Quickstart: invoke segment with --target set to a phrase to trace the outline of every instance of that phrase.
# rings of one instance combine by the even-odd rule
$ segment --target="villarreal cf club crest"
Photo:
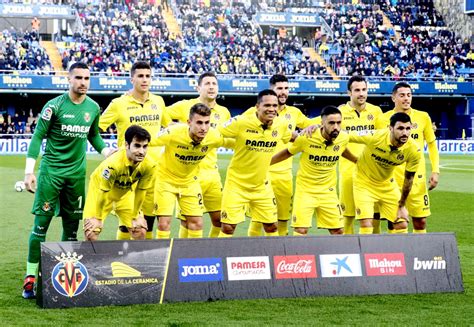
[[[201,152],[203,152],[203,153],[207,151],[208,150],[208,146],[205,146],[201,148]]]
[[[89,122],[91,118],[90,113],[86,112],[84,115],[84,118],[85,122]]]
[[[370,120],[374,120],[374,116],[372,114],[368,114],[367,116],[367,120],[372,121]]]
[[[334,153],[335,152],[339,151],[340,147],[339,145],[335,145],[333,148]]]
[[[89,275],[87,269],[80,261],[83,256],[79,255],[75,252],[73,253],[67,252],[55,257],[59,262],[53,269],[51,279],[54,289],[62,295],[71,298],[80,294],[86,289],[89,279]]]
[[[278,131],[276,130],[275,129],[272,133],[272,137],[277,137],[278,135]]]

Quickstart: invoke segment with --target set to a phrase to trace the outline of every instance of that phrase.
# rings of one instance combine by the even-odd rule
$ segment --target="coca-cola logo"
[[[317,278],[316,267],[316,260],[314,255],[294,255],[290,256],[274,256],[275,279],[302,278]]]

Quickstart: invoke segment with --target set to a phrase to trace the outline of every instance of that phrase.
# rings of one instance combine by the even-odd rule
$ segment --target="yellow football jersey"
[[[126,149],[121,149],[104,160],[93,172],[90,178],[94,182],[90,184],[108,193],[109,199],[116,201],[120,199],[125,194],[131,190],[133,185],[137,182],[137,188],[145,190],[153,186],[152,184],[154,171],[156,167],[155,163],[148,156],[133,169],[132,165],[126,155]]]
[[[337,181],[336,172],[336,165],[349,142],[349,136],[345,133],[340,133],[336,139],[332,142],[326,140],[322,135],[320,128],[310,137],[300,135],[288,149],[291,154],[302,152],[299,168],[297,175],[296,183],[303,187],[306,192],[312,192],[316,193],[323,192],[327,192],[331,187],[335,190]]]
[[[165,149],[161,159],[157,178],[179,185],[188,183],[193,181],[196,177],[198,166],[210,151],[224,145],[224,139],[220,133],[215,129],[210,128],[204,139],[199,143],[195,143],[191,138],[189,134],[189,126],[185,124],[177,124],[165,129],[155,138],[149,143],[154,146],[164,146]]]
[[[219,129],[223,136],[235,139],[234,154],[228,167],[226,183],[229,182],[235,183],[241,187],[251,189],[255,187],[263,185],[266,179],[270,164],[271,158],[277,149],[277,145],[279,141],[286,143],[290,141],[292,134],[287,123],[280,119],[274,119],[272,125],[264,129],[260,120],[255,115],[244,115],[235,117],[221,127]]]
[[[409,137],[408,142],[396,149],[390,142],[390,129],[376,130],[373,134],[369,133],[362,133],[366,135],[358,135],[355,133],[350,133],[350,142],[360,143],[366,145],[357,162],[355,178],[359,179],[368,183],[380,183],[386,181],[391,177],[396,166],[406,163],[405,171],[416,172],[421,159],[421,151],[413,140]]]
[[[422,151],[426,143],[430,143],[436,140],[430,116],[425,112],[413,109],[410,109],[407,113],[410,117],[412,124],[411,137]],[[379,117],[376,122],[376,128],[387,128],[390,124],[390,117],[395,114],[395,110],[390,110]],[[422,154],[419,167],[417,172],[423,174],[426,172],[425,158]],[[404,173],[403,167],[401,167],[396,170],[396,176],[398,180],[403,179]],[[432,172],[439,172],[439,158],[432,168]]]
[[[167,115],[169,116],[171,120],[176,121],[183,123],[186,123],[189,117],[190,108],[195,104],[200,103],[199,98],[187,100],[181,100],[166,108]],[[229,120],[231,116],[229,111],[226,107],[216,104],[211,110],[210,124],[211,128],[217,129],[216,128]],[[213,149],[202,161],[199,167],[201,171],[209,170],[213,170],[217,169],[217,149]]]
[[[303,129],[311,125],[315,124],[312,119],[305,116],[301,111],[301,110],[293,106],[289,106],[285,105],[283,109],[278,111],[278,118],[284,121],[287,125],[291,132],[295,131],[296,127]],[[291,170],[293,162],[291,157],[290,159],[285,160],[274,165],[270,166],[270,172],[281,172]],[[251,107],[242,114],[245,115],[256,115],[256,107]],[[276,153],[286,148],[285,144],[281,141],[279,141],[276,149]]]
[[[354,131],[363,131],[374,130],[376,120],[382,113],[380,107],[367,103],[364,109],[360,113],[347,102],[346,104],[339,106],[342,116],[341,129],[349,132]],[[355,166],[352,162],[344,158],[341,158],[340,165],[340,170],[341,174],[353,174],[353,170]],[[349,143],[348,148],[355,156],[359,156],[362,152],[364,148],[364,144]]]
[[[112,124],[116,123],[118,138],[118,147],[123,147],[125,142],[125,132],[130,125],[139,125],[148,131],[153,138],[159,133],[162,126],[167,126],[170,120],[165,111],[165,104],[162,97],[149,93],[149,97],[144,104],[140,103],[127,92],[121,96],[113,100],[101,116],[99,122],[99,128],[104,131]],[[149,148],[148,154],[153,160],[157,160],[160,152],[160,148]]]

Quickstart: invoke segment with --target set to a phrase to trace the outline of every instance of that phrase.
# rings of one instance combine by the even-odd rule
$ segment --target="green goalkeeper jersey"
[[[99,134],[98,124],[100,112],[98,104],[87,96],[82,103],[76,104],[71,101],[68,92],[47,102],[43,108],[27,154],[28,158],[37,158],[44,138],[47,139],[40,168],[42,170],[47,170],[49,174],[60,175],[64,177],[80,177],[84,176],[86,169],[86,155],[87,139],[91,143],[94,148],[100,153],[106,146]]]

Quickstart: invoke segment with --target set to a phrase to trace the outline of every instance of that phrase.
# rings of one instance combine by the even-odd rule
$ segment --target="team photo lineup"
[[[286,103],[290,95],[288,77],[279,73],[270,77],[268,89],[260,90],[254,104],[240,115],[232,117],[228,109],[218,104],[219,84],[218,76],[212,72],[201,73],[196,82],[196,97],[166,106],[162,97],[149,92],[154,71],[148,62],[138,61],[131,66],[130,77],[133,88],[112,101],[102,114],[97,103],[87,95],[90,84],[90,69],[85,63],[73,63],[68,71],[69,91],[47,102],[43,108],[27,154],[24,180],[26,189],[35,194],[33,207],[34,223],[29,239],[26,275],[23,287],[23,298],[34,298],[40,254],[40,243],[44,241],[53,216],[62,217],[62,241],[99,240],[106,219],[119,219],[115,239],[124,240],[218,237],[232,237],[239,224],[249,218],[248,237],[307,235],[310,228],[326,229],[330,235],[351,234],[379,234],[386,225],[388,233],[407,233],[411,224],[413,233],[426,233],[430,208],[428,191],[437,187],[439,176],[439,156],[432,123],[428,113],[411,108],[413,92],[409,84],[404,82],[394,83],[392,94],[393,110],[383,113],[381,108],[367,102],[368,86],[365,77],[355,75],[347,81],[347,98],[323,108],[319,117],[309,119],[297,108]],[[86,141],[105,158],[91,174],[86,189]],[[223,182],[218,167],[218,148],[230,149],[233,154]],[[116,125],[118,150],[110,150],[100,136],[112,125]],[[293,160],[299,160],[299,169],[293,186]],[[210,231],[204,231],[203,213],[209,214]],[[423,152],[426,145],[432,169],[427,169]],[[36,165],[43,139],[46,145],[40,164]],[[171,235],[171,224],[179,224],[179,235]]]

